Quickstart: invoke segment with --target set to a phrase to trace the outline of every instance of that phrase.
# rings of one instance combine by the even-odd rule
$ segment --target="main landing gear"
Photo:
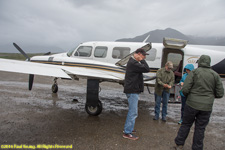
[[[102,110],[102,104],[100,100],[99,99],[99,80],[95,79],[88,79],[87,82],[87,89],[85,109],[88,114],[93,116],[97,116],[97,115],[101,114]],[[52,86],[52,91],[53,93],[57,93],[58,92],[58,88],[57,79],[59,78],[54,78],[54,82]]]
[[[95,116],[99,115],[102,111],[102,104],[100,100],[99,99],[99,80],[97,79],[88,79],[87,82],[87,88],[86,101],[85,108],[86,112],[90,115]]]

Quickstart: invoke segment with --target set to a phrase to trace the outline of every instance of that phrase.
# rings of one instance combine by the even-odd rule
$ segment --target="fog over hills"
[[[159,29],[148,32],[142,35],[137,36],[133,38],[122,38],[115,41],[134,42],[142,42],[149,34],[150,36],[147,40],[147,42],[158,43],[162,43],[164,37],[176,38],[186,40],[188,40],[188,44],[206,45],[210,45],[225,46],[225,36],[223,37],[198,37],[190,35],[186,35],[176,30],[171,28],[168,28],[164,30]],[[58,47],[54,45],[32,45],[29,43],[23,42],[25,43],[17,43],[25,52],[30,53],[44,53],[49,52],[53,53],[66,52],[70,50],[71,49],[65,49],[62,47]],[[19,53],[13,45],[12,43],[3,45],[0,45],[0,53],[4,52],[7,53]],[[88,41],[84,41],[82,42],[86,42]]]
[[[116,40],[116,41],[135,42],[142,42],[149,34],[150,36],[147,40],[147,42],[158,43],[162,43],[164,37],[176,38],[186,40],[188,40],[188,44],[206,45],[210,45],[225,46],[225,37],[198,37],[190,35],[186,35],[176,30],[171,28],[166,28],[168,29],[162,30],[159,29],[151,31],[139,36],[137,36],[133,38],[124,38]]]

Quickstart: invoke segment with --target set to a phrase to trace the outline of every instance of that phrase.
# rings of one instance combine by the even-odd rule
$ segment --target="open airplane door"
[[[184,52],[181,50],[187,45],[188,41],[186,40],[172,38],[168,38],[166,37],[164,38],[163,39],[163,46],[164,44],[163,54],[162,65],[166,63],[167,61],[171,61],[174,63],[175,69],[173,70],[174,72],[175,77],[175,81],[174,85],[170,91],[170,97],[169,102],[174,103],[180,103],[181,101],[181,97],[179,91],[181,90],[181,86],[177,83],[179,83],[182,76],[182,72],[183,65],[182,67],[183,61]],[[171,59],[171,55],[172,57],[174,59]],[[169,56],[170,54],[170,58]]]
[[[179,49],[184,48],[187,44],[188,41],[186,40],[172,38],[164,37],[163,40],[163,44],[165,47],[166,48]]]

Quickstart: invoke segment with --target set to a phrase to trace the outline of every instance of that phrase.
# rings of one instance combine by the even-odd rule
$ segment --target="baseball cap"
[[[144,49],[140,48],[138,49],[134,52],[138,54],[139,53],[140,53],[145,56],[146,55],[150,55],[147,53],[146,52]]]
[[[173,63],[170,61],[169,60],[166,64],[167,67],[168,65],[168,68],[172,69],[173,67]]]

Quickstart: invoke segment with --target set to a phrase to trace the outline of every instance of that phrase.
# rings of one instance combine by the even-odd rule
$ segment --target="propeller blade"
[[[51,53],[52,52],[48,52],[43,55],[50,55]]]
[[[13,43],[13,44],[20,53],[25,56],[28,60],[29,61],[30,61],[30,57],[19,47],[16,43]]]
[[[33,85],[34,76],[35,75],[31,74],[29,76],[29,90],[31,90]]]

